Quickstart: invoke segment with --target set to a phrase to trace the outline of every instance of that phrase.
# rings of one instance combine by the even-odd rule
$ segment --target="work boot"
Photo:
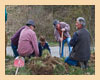
[[[79,62],[79,64],[81,68],[81,69],[85,69],[85,67],[84,62]]]

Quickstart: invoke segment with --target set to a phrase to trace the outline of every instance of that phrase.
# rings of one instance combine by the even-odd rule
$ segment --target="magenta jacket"
[[[19,38],[18,47],[18,51],[19,55],[24,56],[28,56],[32,54],[34,52],[37,57],[39,54],[38,44],[37,39],[35,32],[30,29],[29,27],[25,26],[25,27],[22,31]]]
[[[65,28],[64,35],[66,37],[70,37],[70,33],[69,35],[70,28],[69,24],[68,24],[64,22],[60,22],[59,24],[60,24],[61,29],[64,28]],[[55,38],[58,42],[60,39],[60,35],[55,26],[54,28],[54,32]]]

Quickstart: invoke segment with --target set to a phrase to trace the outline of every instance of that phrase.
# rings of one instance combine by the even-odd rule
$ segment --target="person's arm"
[[[78,34],[75,32],[71,40],[70,41],[70,46],[75,46],[76,42],[77,44],[78,38]]]
[[[65,31],[68,32],[70,31],[70,28],[69,24],[66,24],[65,27]]]
[[[34,48],[35,54],[37,57],[39,56],[39,52],[37,39],[35,32],[31,34],[31,40],[33,48]]]
[[[51,55],[51,51],[49,46],[48,43],[47,44],[46,42],[47,48],[49,51]]]
[[[63,32],[69,32],[70,31],[70,27],[69,24],[68,24],[64,22],[60,22],[61,28]]]

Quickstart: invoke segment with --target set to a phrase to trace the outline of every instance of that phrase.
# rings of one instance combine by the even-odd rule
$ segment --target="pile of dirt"
[[[64,64],[64,59],[62,58],[55,57],[51,57],[49,52],[46,50],[44,50],[43,53],[42,57],[33,57],[29,59],[26,63],[27,68],[30,69],[31,73],[35,75],[35,74],[38,75],[47,75],[62,74],[67,74],[68,70],[68,66],[65,62]]]
[[[42,57],[33,57],[29,59],[26,59],[27,63],[26,61],[26,66],[30,71],[33,75],[61,75],[69,73],[68,72],[68,64],[66,63],[64,63],[64,58],[52,57],[48,51],[46,50],[44,50],[43,53]],[[89,64],[90,65],[94,63],[95,63],[95,53],[93,54],[91,54]]]

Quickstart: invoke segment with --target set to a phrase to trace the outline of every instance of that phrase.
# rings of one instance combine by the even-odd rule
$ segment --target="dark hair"
[[[26,26],[30,27],[31,26],[35,27],[34,28],[36,27],[30,24],[26,24]]]
[[[30,24],[26,24],[26,26],[31,27],[29,26],[33,26]]]
[[[59,22],[60,21],[56,19],[53,21],[53,25],[56,26]]]
[[[40,40],[41,42],[45,42],[46,41],[44,36],[40,36]]]

